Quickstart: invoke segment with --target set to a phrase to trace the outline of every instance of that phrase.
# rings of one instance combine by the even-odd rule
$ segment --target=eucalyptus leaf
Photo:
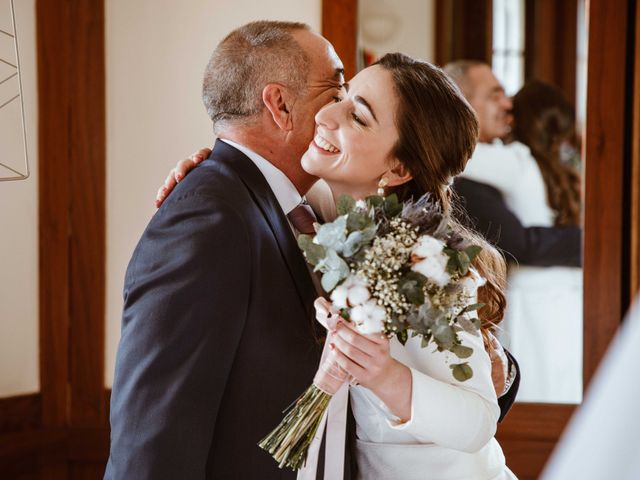
[[[313,242],[313,238],[308,235],[300,235],[298,238],[298,244],[304,253],[306,259],[309,264],[315,266],[322,261],[326,254],[326,250],[324,247]]]
[[[429,344],[431,342],[431,338],[432,338],[430,334],[424,334],[422,335],[421,344],[421,348],[426,348]]]
[[[390,217],[395,217],[401,213],[403,209],[403,204],[399,203],[398,198],[396,194],[392,194],[384,199],[384,210],[386,214]]]
[[[426,277],[417,272],[410,271],[398,280],[398,286],[399,292],[405,296],[409,302],[416,306],[420,306],[424,304],[425,300],[425,297],[423,288],[427,281]]]
[[[396,333],[396,336],[399,342],[404,346],[406,343],[408,339],[408,335],[407,330],[403,330]]]
[[[341,216],[346,215],[354,209],[356,202],[353,198],[347,195],[343,194],[338,199],[336,206],[337,210],[337,214]]]
[[[459,270],[462,275],[466,275],[468,273],[470,265],[471,265],[471,261],[469,257],[465,251],[460,251],[462,252],[457,252],[458,260],[459,266],[460,264],[460,268]]]
[[[356,254],[362,246],[363,242],[363,236],[361,231],[355,231],[350,233],[346,240],[344,244],[343,251],[343,255],[348,258]]]
[[[461,267],[458,255],[458,251],[450,248],[445,248],[443,251],[449,258],[446,269],[449,274],[454,274],[459,271]]]
[[[384,204],[384,199],[382,196],[374,195],[373,196],[369,196],[365,198],[366,203],[372,207],[379,207]]]
[[[470,312],[478,310],[484,307],[486,305],[483,303],[474,303],[476,304],[469,305],[464,308],[460,313],[461,314]]]
[[[362,230],[370,223],[370,219],[366,214],[357,211],[353,211],[348,214],[347,221],[347,229],[351,232]]]
[[[315,237],[314,242],[327,248],[335,250],[337,252],[341,252],[345,241],[346,241],[346,227],[347,217],[344,215],[339,217],[331,223],[327,223],[320,226]]]
[[[478,336],[480,335],[479,330],[476,326],[472,321],[465,317],[458,317],[457,319],[457,323],[465,332]]]
[[[462,345],[458,344],[453,346],[451,350],[458,358],[462,359],[469,358],[473,353],[473,349],[469,347]]]
[[[330,270],[322,275],[321,282],[322,288],[327,292],[331,292],[337,285],[341,279],[340,276],[340,272],[337,270]]]
[[[476,245],[472,245],[472,246],[466,248],[464,251],[466,253],[470,260],[472,262],[482,250],[482,247]]]
[[[370,243],[376,236],[377,231],[377,227],[373,221],[370,221],[366,228],[361,232],[362,234],[362,241],[365,245],[366,244]]]
[[[450,365],[451,370],[452,368],[454,378],[459,381],[463,382],[473,377],[473,371],[471,367],[466,362],[464,363]]]
[[[434,339],[438,345],[439,348],[443,350],[451,350],[455,343],[456,339],[456,335],[455,331],[452,326],[448,325],[448,323],[439,321],[436,325],[432,327],[433,335]]]

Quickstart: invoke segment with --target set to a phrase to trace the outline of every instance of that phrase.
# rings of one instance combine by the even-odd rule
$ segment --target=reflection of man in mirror
[[[582,395],[582,280],[581,270],[580,179],[578,172],[562,155],[564,146],[575,133],[575,114],[572,106],[556,88],[541,82],[531,82],[523,87],[513,99],[509,98],[488,65],[478,61],[462,60],[448,64],[444,69],[456,82],[478,116],[480,130],[478,145],[464,172],[455,182],[455,189],[475,228],[503,251],[510,263],[508,298],[509,304],[504,323],[505,334],[503,341],[519,359],[523,378],[519,393],[519,401],[579,403]]]
[[[529,149],[520,143],[505,145],[501,140],[511,132],[510,126],[512,102],[488,65],[478,61],[462,60],[445,65],[445,70],[456,82],[478,116],[480,130],[478,147],[466,170],[456,182],[455,189],[465,203],[465,207],[476,228],[502,249],[509,258],[522,265],[551,266],[581,266],[581,231],[578,226],[556,227],[553,222],[549,225],[542,224],[550,222],[531,222],[517,214],[519,205],[509,205],[511,191],[517,180],[510,175],[515,173],[523,182],[531,179],[525,174],[530,173],[535,177],[539,177],[538,168],[535,162],[517,161],[523,158],[533,159]]]

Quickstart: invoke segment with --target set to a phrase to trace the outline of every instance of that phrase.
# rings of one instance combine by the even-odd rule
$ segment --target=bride
[[[352,377],[350,391],[352,408],[356,423],[356,458],[360,479],[461,479],[498,480],[516,478],[505,465],[505,458],[494,436],[500,411],[494,386],[489,352],[498,347],[491,342],[491,331],[502,319],[505,307],[504,291],[505,267],[500,254],[485,241],[470,232],[464,233],[484,248],[474,262],[477,269],[488,282],[478,290],[478,300],[486,305],[479,312],[482,336],[460,333],[462,343],[472,348],[474,353],[468,360],[475,375],[463,383],[452,378],[449,364],[457,362],[450,352],[437,352],[433,347],[421,348],[419,338],[410,339],[404,347],[394,338],[389,340],[378,335],[362,335],[334,317],[326,340],[330,357]],[[476,145],[479,128],[474,112],[447,76],[437,67],[397,53],[386,55],[374,65],[358,73],[344,88],[341,96],[318,112],[314,139],[302,159],[302,166],[309,173],[322,179],[308,196],[312,205],[327,221],[336,215],[330,206],[342,193],[363,199],[383,188],[385,194],[395,193],[402,201],[429,193],[438,201],[456,228],[463,229],[453,218],[450,186],[452,177],[462,172]],[[196,160],[178,163],[178,178],[183,177],[210,150],[204,150]],[[158,194],[159,205],[175,185],[173,174]],[[331,314],[331,305],[319,300],[316,304],[319,318]]]

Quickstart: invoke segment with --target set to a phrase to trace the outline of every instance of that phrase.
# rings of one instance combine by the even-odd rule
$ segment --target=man
[[[344,82],[342,65],[330,44],[303,24],[279,22],[253,22],[232,32],[214,51],[205,74],[203,98],[218,138],[210,159],[179,185],[174,194],[154,216],[135,250],[125,278],[123,322],[111,402],[112,441],[105,479],[272,479],[295,478],[295,473],[279,469],[275,461],[256,444],[282,420],[282,410],[307,388],[318,366],[320,347],[314,336],[312,304],[317,295],[291,228],[297,228],[295,217],[291,225],[286,217],[302,203],[302,195],[317,180],[302,170],[299,161],[314,133],[314,114],[334,96]]]
[[[316,180],[301,169],[300,158],[314,135],[316,112],[334,97],[343,83],[342,65],[329,43],[302,24],[279,22],[254,22],[232,32],[216,49],[206,70],[203,92],[204,101],[219,139],[209,159],[179,184],[152,219],[134,253],[126,275],[123,325],[111,402],[112,443],[106,479],[295,478],[295,473],[279,469],[273,459],[256,444],[282,420],[282,410],[307,388],[318,366],[320,346],[314,335],[312,304],[317,294],[291,228],[304,233],[310,222],[299,221],[306,210],[301,197]]]
[[[513,260],[522,265],[543,266],[581,266],[581,231],[579,227],[540,227],[536,226],[524,227],[520,221],[508,207],[500,191],[486,183],[471,179],[463,173],[456,181],[454,187],[476,229],[505,252],[509,260]],[[479,122],[479,142],[476,152],[469,162],[471,164],[476,157],[492,157],[499,161],[508,161],[513,152],[499,141],[510,133],[510,112],[512,105],[510,98],[506,96],[503,88],[487,64],[478,61],[460,60],[446,65],[444,69],[454,80],[476,112]]]

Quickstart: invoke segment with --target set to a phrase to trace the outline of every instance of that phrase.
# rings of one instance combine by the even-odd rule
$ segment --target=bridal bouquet
[[[381,333],[390,338],[395,337],[404,345],[410,336],[420,337],[423,348],[433,343],[439,351],[450,351],[459,358],[461,362],[450,365],[453,377],[461,382],[472,377],[473,371],[464,359],[472,355],[473,350],[461,344],[458,334],[463,331],[479,336],[480,320],[468,313],[483,307],[475,301],[477,290],[485,281],[471,265],[481,248],[469,242],[452,228],[437,203],[426,196],[415,202],[400,203],[395,195],[387,197],[374,196],[358,201],[344,195],[337,202],[338,217],[332,222],[316,226],[316,236],[300,235],[298,242],[308,262],[322,273],[321,284],[344,319],[353,323],[361,334]],[[297,470],[304,464],[308,448],[315,435],[332,396],[345,381],[345,374],[340,375],[338,367],[325,361],[320,367],[312,385],[285,413],[285,417],[279,426],[260,442],[259,446],[267,451],[283,466]]]

